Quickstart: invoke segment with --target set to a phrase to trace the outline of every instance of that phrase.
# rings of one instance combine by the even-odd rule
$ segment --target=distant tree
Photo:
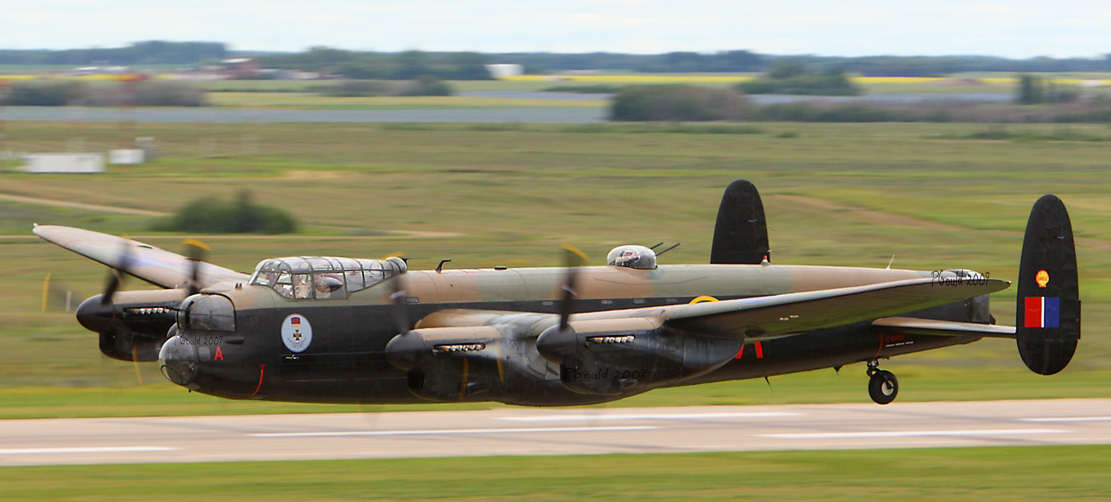
[[[195,200],[185,205],[172,215],[154,223],[153,228],[157,230],[224,233],[252,233],[275,234],[296,232],[298,222],[288,213],[279,209],[255,204],[249,191],[241,190],[232,201],[225,201],[215,197],[207,197]]]
[[[395,94],[405,96],[449,96],[454,94],[453,88],[446,83],[432,75],[424,75],[418,79],[403,85]]]
[[[412,50],[399,53],[396,58],[397,62],[397,69],[392,77],[396,79],[407,80],[414,79],[424,75],[432,73],[428,67],[425,54],[420,51]]]
[[[1024,74],[1019,77],[1020,83],[1018,93],[1017,101],[1022,104],[1034,104],[1041,103],[1043,99],[1041,92],[1042,88],[1038,78],[1032,75]]]
[[[719,57],[722,61],[722,71],[752,71],[760,69],[763,63],[763,58],[756,54],[745,50],[736,50],[720,53]]]
[[[742,118],[750,108],[746,99],[732,90],[684,85],[626,86],[614,96],[610,109],[611,119],[617,121],[697,121],[734,120]]]
[[[445,75],[437,75],[443,78],[458,80],[484,80],[492,78],[489,72],[486,68],[487,61],[487,57],[481,54],[473,52],[459,52],[446,55],[445,60],[450,69]]]
[[[767,73],[767,77],[774,79],[782,79],[800,76],[807,73],[806,67],[797,62],[791,61],[780,61],[775,63],[774,63]]]
[[[79,82],[47,79],[35,79],[26,81],[19,81],[7,88],[0,102],[10,106],[65,106],[81,99],[86,89],[85,85]]]
[[[765,76],[737,84],[737,89],[746,94],[779,94],[802,95],[857,95],[861,93],[861,89],[852,83],[841,69],[832,67],[820,73],[808,73],[802,65],[792,62],[780,62],[775,65]]]
[[[1015,101],[1021,104],[1057,103],[1072,102],[1079,98],[1080,93],[1076,86],[1058,84],[1044,78],[1027,74],[1019,75],[1019,84]]]

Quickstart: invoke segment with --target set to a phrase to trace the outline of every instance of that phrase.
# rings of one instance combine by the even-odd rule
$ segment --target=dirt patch
[[[344,173],[327,170],[288,170],[278,179],[285,180],[307,180],[315,181],[342,178]]]
[[[96,211],[146,216],[162,217],[168,214],[163,212],[104,205],[84,203],[17,195],[5,194],[0,194],[0,200],[52,206],[91,210]]]
[[[839,211],[856,219],[877,224],[907,226],[933,230],[952,231],[965,230],[965,228],[957,226],[925,220],[913,217],[851,206],[827,200],[797,195],[769,195],[769,198],[776,198],[787,201],[796,205],[826,211]]]

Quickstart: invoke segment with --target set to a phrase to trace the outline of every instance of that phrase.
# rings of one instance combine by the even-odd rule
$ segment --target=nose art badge
[[[312,339],[312,328],[307,318],[299,314],[291,314],[284,319],[281,329],[282,340],[287,349],[295,353],[300,353],[308,348]]]

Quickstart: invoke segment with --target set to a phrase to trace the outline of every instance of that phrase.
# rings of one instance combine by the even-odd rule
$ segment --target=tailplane
[[[1079,342],[1081,325],[1076,254],[1069,215],[1062,201],[1054,195],[1045,195],[1034,204],[1028,220],[1023,244],[1018,281],[1016,321],[1017,346],[1023,362],[1036,374],[1050,375],[1060,372],[1070,361]]]

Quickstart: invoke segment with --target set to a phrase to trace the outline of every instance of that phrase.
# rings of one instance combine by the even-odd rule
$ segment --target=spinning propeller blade
[[[588,259],[586,255],[580,250],[570,245],[563,245],[562,248],[564,256],[564,264],[566,268],[566,273],[563,284],[561,288],[563,294],[560,303],[560,319],[559,326],[561,331],[568,329],[569,317],[573,312],[574,302],[578,295],[577,291],[578,267],[582,266]]]
[[[131,242],[125,236],[122,247],[119,260],[117,260],[118,266],[111,269],[107,278],[104,290],[100,300],[102,305],[108,305],[112,303],[112,298],[120,286],[124,275],[131,264],[132,256]]]
[[[211,249],[209,246],[202,242],[192,239],[186,239],[184,243],[186,247],[186,255],[191,263],[190,276],[190,281],[188,287],[188,295],[196,294],[199,290],[200,278],[200,271],[201,263],[205,261],[208,253]]]

